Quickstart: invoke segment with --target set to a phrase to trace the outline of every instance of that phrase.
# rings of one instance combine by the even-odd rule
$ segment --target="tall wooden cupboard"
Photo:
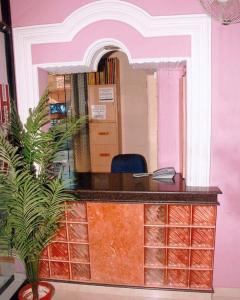
[[[89,85],[88,88],[89,121],[90,146],[91,168],[91,172],[110,172],[112,158],[121,152],[121,133],[120,110],[120,99],[119,84],[106,84],[102,85]]]

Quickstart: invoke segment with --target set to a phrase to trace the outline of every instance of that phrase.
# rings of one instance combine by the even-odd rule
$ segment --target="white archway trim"
[[[79,61],[58,62],[50,63],[36,64],[34,65],[35,69],[40,68],[44,69],[49,72],[52,72],[58,74],[69,73],[88,72],[97,71],[98,64],[103,55],[112,50],[107,47],[111,47],[117,48],[117,51],[120,51],[126,54],[130,65],[131,65],[135,68],[150,68],[157,69],[158,66],[164,66],[168,64],[178,64],[185,63],[190,59],[187,57],[147,57],[136,59],[132,58],[129,50],[124,43],[116,39],[108,38],[103,38],[105,39],[100,39],[91,44],[86,50],[84,55],[83,60]]]
[[[205,15],[152,16],[139,7],[124,1],[114,0],[102,0],[91,3],[80,8],[73,13],[61,23],[57,24],[42,25],[17,28],[13,29],[16,72],[17,91],[18,97],[18,103],[21,119],[25,120],[28,112],[28,108],[34,106],[38,100],[38,82],[36,79],[36,66],[32,66],[32,59],[31,46],[35,44],[63,42],[69,42],[82,29],[88,25],[100,20],[114,20],[123,22],[133,27],[145,37],[174,36],[191,35],[191,57],[188,61],[187,70],[188,89],[187,94],[187,184],[191,186],[207,186],[209,183],[210,161],[211,108],[211,23],[210,18]],[[96,51],[93,46],[92,50],[96,62],[103,50]],[[89,57],[87,53],[83,59],[82,64],[88,69]],[[142,57],[142,63],[146,62],[146,58]]]

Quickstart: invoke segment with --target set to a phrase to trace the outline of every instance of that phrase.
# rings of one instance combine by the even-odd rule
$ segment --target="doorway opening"
[[[90,119],[89,126],[83,130],[74,138],[71,150],[67,154],[61,153],[63,161],[68,156],[69,169],[79,172],[110,172],[111,161],[114,155],[121,153],[137,153],[143,155],[147,162],[149,173],[158,168],[173,166],[177,171],[185,175],[186,135],[186,118],[185,114],[186,108],[186,63],[163,63],[156,65],[147,65],[136,67],[130,65],[126,54],[120,51],[109,51],[99,60],[97,72],[63,74],[49,73],[48,78],[50,90],[50,101],[53,124],[65,114],[77,116],[88,115]],[[161,145],[161,134],[168,136],[169,145]],[[172,146],[171,153],[163,153]],[[61,104],[63,113],[61,115]],[[164,109],[160,109],[163,104]]]

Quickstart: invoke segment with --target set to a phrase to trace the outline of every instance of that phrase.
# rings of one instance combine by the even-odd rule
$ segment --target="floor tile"
[[[55,292],[54,300],[78,299],[80,300],[84,299],[85,300],[139,300],[201,300],[211,300],[211,294],[207,293],[201,293],[181,292],[158,290],[139,289],[133,288],[119,288],[99,286],[85,285],[74,284],[54,283],[56,291]]]

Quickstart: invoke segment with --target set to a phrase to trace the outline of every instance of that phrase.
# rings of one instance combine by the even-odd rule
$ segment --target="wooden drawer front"
[[[117,144],[118,139],[116,123],[91,123],[90,126],[90,134],[91,144]]]
[[[118,154],[118,149],[116,145],[92,145],[91,148],[91,160],[92,172],[110,172],[111,166],[111,162],[114,155]]]

